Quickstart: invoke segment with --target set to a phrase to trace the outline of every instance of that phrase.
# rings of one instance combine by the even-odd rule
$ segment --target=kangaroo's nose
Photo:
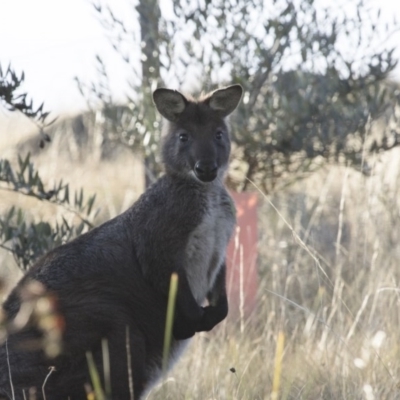
[[[198,161],[195,165],[195,166],[194,170],[197,177],[199,179],[204,182],[210,182],[212,181],[216,178],[218,170],[218,165],[214,162],[210,162]]]

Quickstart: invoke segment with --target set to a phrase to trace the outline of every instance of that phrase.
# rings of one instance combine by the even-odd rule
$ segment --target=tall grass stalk
[[[43,383],[42,387],[42,391],[43,399],[46,400],[45,387],[48,380],[51,374],[56,370],[54,366],[52,366],[49,368],[49,372],[46,377]]]
[[[89,372],[94,390],[96,398],[96,400],[105,400],[105,398],[101,385],[100,377],[99,376],[96,365],[94,361],[93,356],[91,352],[86,352],[86,356],[88,365]]]
[[[102,349],[103,365],[103,369],[105,388],[105,393],[107,397],[107,399],[111,399],[111,383],[110,358],[109,351],[108,340],[104,338],[102,341]]]
[[[284,348],[284,343],[285,337],[283,332],[279,330],[277,340],[275,357],[274,372],[273,383],[272,387],[271,400],[277,400],[279,397],[280,385],[282,369],[282,363]]]
[[[131,353],[130,332],[128,324],[126,327],[126,346],[127,358],[128,378],[129,382],[130,400],[134,400],[134,392],[133,377]]]
[[[163,356],[162,369],[164,378],[167,371],[168,366],[168,362],[172,337],[172,332],[174,317],[176,298],[178,286],[178,276],[175,272],[171,275],[168,301],[165,331],[164,337]]]
[[[240,331],[242,335],[244,331],[244,277],[243,273],[244,271],[243,250],[243,246],[244,245],[240,244],[240,261],[239,270],[240,274],[239,279],[239,302],[240,324]]]
[[[13,385],[11,369],[9,358],[8,345],[8,339],[6,339],[5,344],[6,349],[7,361],[9,376],[10,386],[11,388],[12,400],[15,400],[14,386]]]

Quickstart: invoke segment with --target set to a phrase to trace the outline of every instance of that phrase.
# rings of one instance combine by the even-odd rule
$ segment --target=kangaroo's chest
[[[230,198],[211,202],[201,222],[190,235],[186,249],[186,257],[187,263],[186,268],[187,274],[193,295],[199,304],[203,303],[208,292],[214,283],[217,274],[225,259],[225,252],[235,224],[235,219],[232,202]]]

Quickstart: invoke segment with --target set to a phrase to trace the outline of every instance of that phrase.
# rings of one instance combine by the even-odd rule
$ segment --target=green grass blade
[[[99,375],[91,352],[86,352],[86,356],[90,375],[95,394],[96,398],[96,400],[105,400],[105,397],[102,389]]]
[[[163,356],[163,361],[162,365],[163,375],[164,377],[167,370],[170,348],[172,336],[172,330],[174,318],[175,305],[178,285],[178,276],[175,272],[171,276],[169,293],[167,311],[165,331],[164,339]]]
[[[107,339],[103,339],[102,342],[102,346],[103,366],[103,370],[105,386],[105,391],[107,398],[107,399],[111,399],[111,383],[110,364],[110,360],[108,343]]]

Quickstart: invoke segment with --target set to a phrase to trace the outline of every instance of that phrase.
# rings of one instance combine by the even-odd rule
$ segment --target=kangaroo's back
[[[86,356],[86,351],[91,351],[98,368],[102,369],[102,340],[107,339],[110,351],[112,399],[125,399],[131,397],[128,371],[132,371],[135,399],[139,399],[160,376],[166,311],[171,273],[177,273],[179,282],[177,296],[170,362],[177,357],[189,338],[197,332],[210,330],[227,316],[228,308],[225,286],[225,251],[235,223],[234,205],[223,184],[224,175],[227,169],[230,151],[230,135],[225,119],[236,107],[241,97],[242,89],[236,85],[215,92],[197,101],[186,98],[179,92],[167,89],[157,89],[154,94],[155,105],[166,120],[162,152],[166,173],[126,212],[66,245],[57,248],[38,261],[12,292],[4,306],[11,322],[21,314],[24,288],[32,280],[40,282],[44,289],[57,299],[58,309],[65,322],[64,345],[62,354],[51,361],[46,358],[41,347],[35,346],[26,351],[26,344],[35,339],[38,344],[44,334],[36,324],[28,324],[21,330],[9,335],[8,344],[0,347],[0,393],[11,398],[13,387],[16,399],[21,399],[30,386],[42,387],[50,365],[57,367],[46,382],[46,399],[86,399],[84,385],[90,382]]]

